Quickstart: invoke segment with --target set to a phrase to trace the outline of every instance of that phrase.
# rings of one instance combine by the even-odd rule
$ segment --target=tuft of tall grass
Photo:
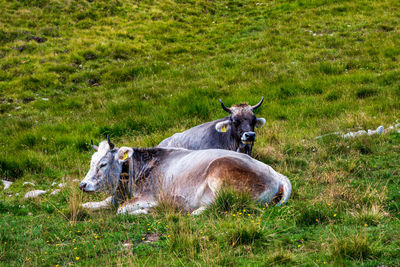
[[[268,256],[267,260],[268,264],[273,265],[271,266],[276,266],[289,265],[294,262],[293,255],[288,251],[286,251],[281,249],[269,255]]]
[[[189,258],[193,259],[198,252],[199,252],[201,247],[200,244],[202,242],[200,238],[195,232],[190,224],[190,222],[187,218],[183,218],[180,214],[179,216],[175,216],[171,224],[169,225],[167,239],[167,246],[169,251],[173,252],[177,255],[181,257]]]
[[[82,192],[75,187],[72,187],[71,190],[68,201],[68,206],[67,210],[64,211],[64,215],[67,217],[70,222],[75,223],[78,221],[84,220],[88,215],[88,211],[82,208],[81,203],[82,205]]]
[[[211,215],[220,216],[227,213],[231,213],[240,212],[246,209],[250,213],[258,212],[260,209],[257,205],[256,201],[252,198],[248,192],[242,191],[244,192],[239,192],[231,188],[227,187],[228,188],[223,188],[218,192],[214,201],[209,205],[204,213]]]
[[[309,226],[324,223],[328,221],[332,216],[333,215],[332,208],[326,204],[318,202],[311,205],[298,206],[295,213],[295,221],[296,225],[307,226]]]
[[[345,259],[350,260],[364,260],[370,258],[374,258],[380,255],[379,245],[379,241],[373,241],[368,237],[366,233],[358,233],[360,234],[351,235],[343,237],[334,237],[332,241],[329,249],[333,260],[341,262],[340,261]]]
[[[259,226],[257,224],[251,223],[242,223],[236,224],[235,222],[235,227],[229,228],[223,228],[226,232],[225,237],[228,242],[228,244],[232,245],[234,247],[240,245],[249,245],[254,243],[254,242],[263,238],[263,233]]]
[[[351,220],[353,221],[357,224],[361,225],[376,226],[380,224],[384,223],[384,218],[388,216],[388,213],[384,211],[382,207],[375,204],[373,204],[373,205],[369,207],[367,206],[363,206],[362,208],[351,211],[350,210]]]

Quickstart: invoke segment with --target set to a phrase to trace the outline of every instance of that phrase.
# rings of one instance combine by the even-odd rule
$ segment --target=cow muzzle
[[[81,182],[79,186],[80,189],[85,192],[92,192],[96,191],[93,185],[89,183],[83,182]]]
[[[253,143],[256,139],[256,133],[254,132],[247,132],[243,133],[243,134],[241,138],[241,142],[244,144],[249,145]]]

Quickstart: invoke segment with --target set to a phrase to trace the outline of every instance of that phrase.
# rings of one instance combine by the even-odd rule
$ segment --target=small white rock
[[[35,198],[41,195],[46,193],[46,191],[42,190],[32,190],[34,191],[30,191],[26,193],[24,197],[27,199],[30,198]]]
[[[20,194],[21,193],[16,193],[15,196],[19,196]]]
[[[55,190],[50,193],[50,195],[54,195],[58,194],[61,190],[62,189],[57,189]]]
[[[58,183],[54,182],[50,185],[53,186],[58,185],[56,184]]]
[[[12,184],[13,182],[8,181],[4,180],[2,180],[2,181],[4,185],[3,191],[4,190],[5,190],[9,188]]]
[[[17,110],[21,109],[21,106],[19,106],[14,109]]]
[[[32,182],[24,182],[23,184],[24,186],[27,185],[35,186],[36,185]]]
[[[368,133],[368,135],[381,134],[384,132],[384,128],[383,126],[379,126],[376,130],[370,130],[369,128]]]
[[[43,101],[48,101],[50,99],[46,98],[42,98]]]
[[[61,183],[57,185],[59,186],[57,187],[62,188],[66,186],[66,183]]]
[[[353,138],[359,136],[369,134],[364,130],[359,130],[361,131],[353,132],[352,132],[347,133],[342,137],[346,139],[347,138]]]
[[[131,243],[125,243],[123,244],[122,245],[122,246],[129,249],[130,247],[131,249]]]

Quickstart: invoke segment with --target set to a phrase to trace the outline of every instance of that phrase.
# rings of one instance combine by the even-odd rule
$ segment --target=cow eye
[[[101,165],[100,163],[100,168],[102,168],[106,166],[108,164],[106,163],[102,163]]]

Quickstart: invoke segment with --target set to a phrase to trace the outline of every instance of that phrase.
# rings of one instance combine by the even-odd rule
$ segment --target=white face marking
[[[85,177],[82,181],[81,183],[85,183],[86,185],[84,189],[85,191],[92,192],[99,190],[100,184],[101,181],[97,181],[96,179],[96,175],[98,171],[98,168],[103,168],[108,167],[106,166],[110,164],[108,163],[105,157],[106,155],[110,150],[110,148],[107,141],[102,141],[99,146],[98,151],[93,154],[91,160],[90,169]]]

